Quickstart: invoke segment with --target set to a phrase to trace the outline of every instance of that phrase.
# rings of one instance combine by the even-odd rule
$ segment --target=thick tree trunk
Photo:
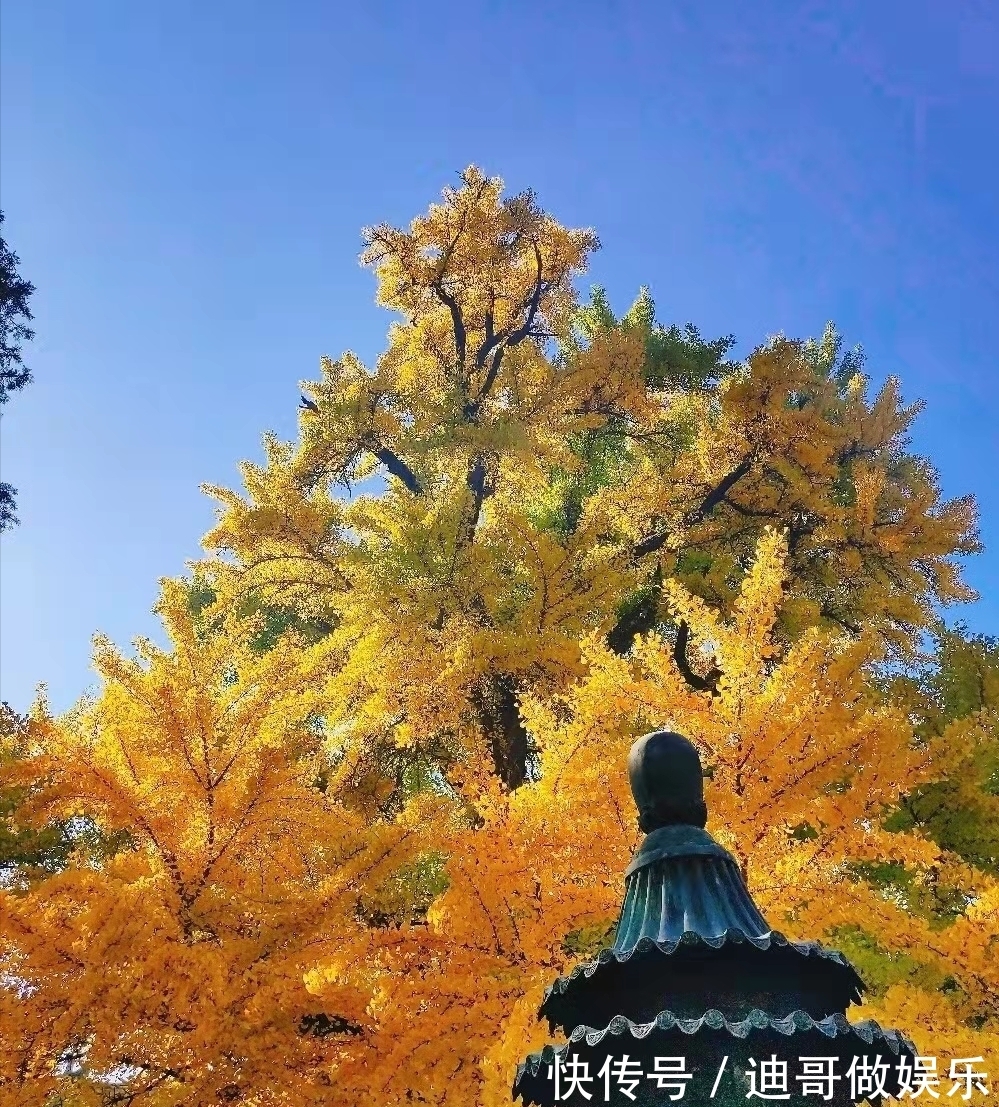
[[[514,790],[526,781],[529,750],[529,738],[520,716],[514,678],[508,674],[501,673],[490,676],[485,687],[475,699],[480,722],[489,742],[496,774],[509,789]]]

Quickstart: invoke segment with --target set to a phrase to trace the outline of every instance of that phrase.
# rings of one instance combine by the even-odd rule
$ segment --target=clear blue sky
[[[828,318],[867,349],[871,376],[900,375],[906,399],[925,398],[913,445],[936,462],[947,495],[977,494],[988,553],[969,564],[968,576],[984,598],[962,613],[975,630],[999,633],[999,503],[996,365],[999,337],[999,7],[991,0],[831,0],[827,3],[721,0],[412,2],[5,0],[0,19],[0,198],[6,235],[35,285],[36,340],[28,352],[37,381],[8,404],[3,420],[2,477],[19,488],[21,526],[2,538],[0,696],[24,709],[42,680],[60,711],[91,683],[90,634],[101,629],[122,645],[158,627],[150,613],[159,577],[181,572],[214,517],[199,482],[236,484],[238,459],[259,456],[262,431],[293,437],[299,380],[316,375],[319,355],[351,349],[373,360],[390,318],[373,304],[373,279],[356,265],[362,224],[409,221],[472,161],[517,189],[534,186],[542,204],[565,224],[595,226],[603,242],[591,275],[622,309],[647,282],[666,321],[693,321],[710,336],[734,331],[742,354],[770,334],[817,335]]]

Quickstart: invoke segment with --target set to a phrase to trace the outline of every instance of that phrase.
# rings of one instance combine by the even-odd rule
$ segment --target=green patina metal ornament
[[[672,1103],[732,1105],[763,1102],[846,1105],[899,1097],[911,1076],[916,1047],[895,1030],[885,1030],[872,1020],[850,1024],[845,1010],[862,996],[864,984],[844,956],[815,942],[793,942],[770,928],[750,896],[734,858],[707,833],[701,762],[694,746],[680,735],[663,731],[641,737],[630,750],[629,773],[644,839],[625,873],[625,895],[612,947],[553,982],[538,1013],[569,1040],[530,1056],[517,1068],[513,1098],[542,1107],[558,1102],[651,1105]]]

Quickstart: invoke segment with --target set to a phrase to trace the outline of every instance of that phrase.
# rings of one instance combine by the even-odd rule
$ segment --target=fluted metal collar
[[[657,828],[644,838],[624,874],[626,878],[638,869],[664,858],[692,856],[714,856],[734,862],[732,855],[716,842],[712,835],[703,828],[686,824],[678,824]]]

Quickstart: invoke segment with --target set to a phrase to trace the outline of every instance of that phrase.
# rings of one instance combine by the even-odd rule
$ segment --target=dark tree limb
[[[718,690],[718,682],[723,674],[719,668],[713,667],[703,677],[694,672],[690,666],[687,654],[687,650],[689,635],[689,627],[685,620],[681,620],[678,625],[677,636],[674,647],[673,656],[678,668],[686,683],[693,689],[700,692],[707,691],[714,697],[720,694]]]
[[[733,470],[724,477],[707,495],[698,507],[684,517],[684,525],[693,526],[703,521],[725,498],[728,492],[744,477],[750,472],[754,459],[751,453]]]
[[[883,446],[866,447],[862,446],[856,439],[851,444],[839,453],[836,460],[839,464],[844,464],[862,457],[872,457],[876,456],[878,452],[884,448]]]
[[[852,635],[858,637],[861,635],[862,631],[860,626],[846,617],[835,612],[830,603],[827,601],[820,606],[820,615],[831,620]]]
[[[518,703],[515,680],[510,674],[501,673],[490,676],[487,686],[474,698],[479,720],[488,739],[496,774],[507,788],[513,790],[526,782],[530,746],[529,735],[521,719]]]
[[[493,306],[488,310],[485,317],[485,336],[477,351],[475,360],[477,369],[484,369],[491,354],[485,377],[474,399],[465,404],[463,415],[471,423],[477,419],[483,403],[490,393],[496,381],[506,349],[516,346],[531,334],[544,288],[542,255],[535,240],[532,244],[536,262],[536,275],[534,285],[529,296],[519,307],[515,315],[521,310],[525,312],[525,322],[512,333],[501,328],[498,332],[494,330],[495,324]]]
[[[493,348],[503,340],[504,334],[502,330],[497,334],[494,329],[495,325],[495,291],[491,291],[491,304],[485,315],[484,326],[484,338],[477,351],[475,359],[476,368],[480,370],[485,367],[486,359]]]
[[[328,1015],[324,1013],[303,1015],[298,1027],[299,1033],[305,1036],[311,1036],[321,1038],[336,1034],[348,1034],[356,1036],[363,1033],[363,1028],[341,1015]]]
[[[478,453],[470,459],[466,480],[467,487],[471,495],[471,500],[460,536],[460,543],[466,545],[471,542],[480,519],[483,503],[494,490],[488,460],[484,454]]]
[[[683,519],[683,525],[687,527],[694,526],[704,521],[718,505],[724,501],[729,491],[751,471],[755,456],[750,454],[715,486],[708,493],[698,506],[686,514]],[[641,539],[632,549],[632,556],[637,558],[662,549],[671,536],[666,530]]]
[[[389,449],[380,445],[370,447],[373,454],[388,470],[394,476],[400,480],[409,491],[415,495],[423,494],[423,489],[417,477],[405,462]]]
[[[746,517],[767,517],[773,514],[769,511],[752,509],[734,500],[727,495],[722,498],[722,502],[733,509],[739,514]]]
[[[536,262],[536,277],[524,324],[510,335],[506,345],[511,347],[517,345],[530,335],[534,320],[539,307],[543,287],[542,268],[542,257],[536,240],[532,244]]]
[[[470,404],[466,406],[465,415],[471,421],[476,421],[483,402],[489,394],[494,384],[499,371],[506,345],[500,345],[495,351],[489,366],[485,379],[475,400]]]
[[[788,552],[793,559],[798,553],[803,539],[809,535],[814,528],[815,524],[808,516],[799,514],[792,522],[788,529]]]
[[[448,309],[451,315],[458,366],[460,371],[465,367],[467,339],[463,316],[455,298],[445,291],[439,279],[432,287],[439,299]]]
[[[467,334],[463,315],[456,299],[445,290],[443,284],[447,269],[454,251],[466,228],[467,210],[462,212],[459,227],[454,237],[443,251],[437,271],[436,279],[431,287],[439,299],[448,309],[451,316],[454,335],[455,347],[459,371],[463,371],[466,363],[467,347]],[[484,181],[476,193],[475,204],[479,201],[485,188]]]

